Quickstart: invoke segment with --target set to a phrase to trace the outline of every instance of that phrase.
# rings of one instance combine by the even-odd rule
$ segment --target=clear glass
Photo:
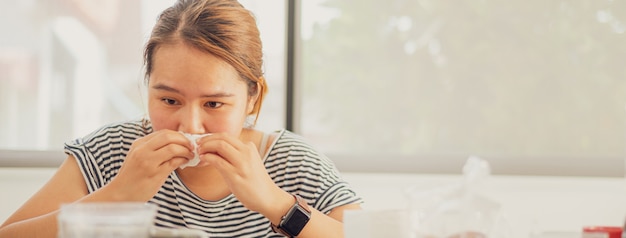
[[[619,175],[623,173],[626,140],[625,133],[626,82],[624,76],[623,58],[626,53],[626,1],[546,1],[540,0],[488,1],[420,1],[410,0],[370,1],[302,0],[300,84],[301,99],[300,132],[325,152],[340,156],[346,165],[367,163],[365,158],[382,161],[379,165],[386,167],[410,165],[414,167],[427,166],[430,162],[410,163],[418,158],[429,158],[456,168],[462,159],[473,154],[489,159],[503,158],[495,167],[501,164],[510,167],[530,166],[532,170],[548,173],[562,172],[562,161],[572,166],[587,162],[589,170],[602,165]]]
[[[60,212],[58,218],[58,237],[63,238],[96,237],[118,237],[122,238],[126,237],[131,238],[150,237],[150,233],[156,214],[158,208],[155,204],[143,203],[85,203],[65,204],[61,206]]]
[[[159,13],[176,1],[172,0],[153,0],[131,1],[110,0],[104,1],[70,0],[31,0],[27,1],[0,1],[0,54],[0,125],[0,150],[61,150],[64,142],[83,136],[105,124],[142,117],[146,114],[142,56],[143,46]],[[265,74],[270,89],[256,127],[263,130],[284,128],[284,28],[285,22],[284,1],[272,0],[261,4],[254,1],[241,1],[256,15],[264,44]]]

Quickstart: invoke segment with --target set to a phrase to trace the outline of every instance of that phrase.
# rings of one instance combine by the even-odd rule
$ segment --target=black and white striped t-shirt
[[[299,136],[283,129],[278,134],[263,160],[268,173],[276,184],[287,192],[301,196],[312,207],[324,213],[329,213],[334,207],[363,202],[342,178],[332,161],[315,150]],[[248,210],[231,194],[218,201],[208,201],[197,196],[186,187],[176,173],[172,172],[158,192],[149,202],[159,206],[156,222],[157,227],[183,227],[205,231],[211,237],[283,237],[271,231],[269,220],[262,215]],[[105,126],[85,137],[74,140],[65,144],[65,153],[74,156],[77,160],[90,193],[95,191],[107,184],[116,176],[133,141],[152,132],[152,126],[143,119]]]

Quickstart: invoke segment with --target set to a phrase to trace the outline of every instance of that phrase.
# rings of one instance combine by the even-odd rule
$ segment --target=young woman
[[[85,137],[66,143],[65,148],[68,157],[48,183],[11,216],[0,228],[0,237],[55,237],[57,233],[57,216],[60,205],[64,203],[109,202],[135,201],[153,203],[159,207],[155,225],[162,227],[183,227],[205,231],[211,237],[343,237],[342,216],[346,209],[359,209],[362,201],[341,178],[333,163],[294,133],[284,130],[267,134],[246,125],[255,123],[267,88],[263,78],[261,42],[255,20],[249,11],[233,0],[181,0],[161,14],[146,46],[144,54],[148,92],[148,118],[107,125]],[[199,154],[200,162],[196,167],[179,168],[194,157],[195,153]],[[183,133],[204,135],[196,140],[197,148]]]

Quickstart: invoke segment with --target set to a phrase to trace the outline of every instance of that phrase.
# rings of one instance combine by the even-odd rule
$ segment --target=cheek
[[[169,113],[165,113],[163,110],[157,109],[155,105],[151,103],[149,103],[148,107],[149,117],[151,121],[154,132],[155,131],[166,129],[176,130],[176,126],[172,119],[173,118]]]
[[[158,131],[164,129],[176,130],[175,129],[170,126],[168,126],[169,123],[164,117],[154,116],[152,113],[150,117],[152,125],[154,131]]]
[[[238,113],[230,113],[228,116],[214,117],[212,119],[208,124],[207,127],[209,127],[211,131],[220,132],[225,132],[232,135],[238,135],[241,131],[243,126],[243,122],[241,115]]]

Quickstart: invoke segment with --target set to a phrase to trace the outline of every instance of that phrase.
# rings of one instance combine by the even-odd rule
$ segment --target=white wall
[[[622,178],[582,177],[493,176],[481,187],[485,195],[501,204],[503,213],[511,227],[513,238],[529,237],[529,232],[556,231],[580,231],[583,226],[601,225],[606,226],[622,226],[626,217],[626,181]],[[457,183],[462,177],[453,175],[397,174],[373,174],[347,173],[343,176],[365,200],[364,209],[372,211],[404,209],[409,205],[405,195],[406,188],[414,186]],[[55,169],[44,169],[0,168],[0,190],[4,194],[0,203],[0,221],[4,221],[25,201],[51,177]]]

